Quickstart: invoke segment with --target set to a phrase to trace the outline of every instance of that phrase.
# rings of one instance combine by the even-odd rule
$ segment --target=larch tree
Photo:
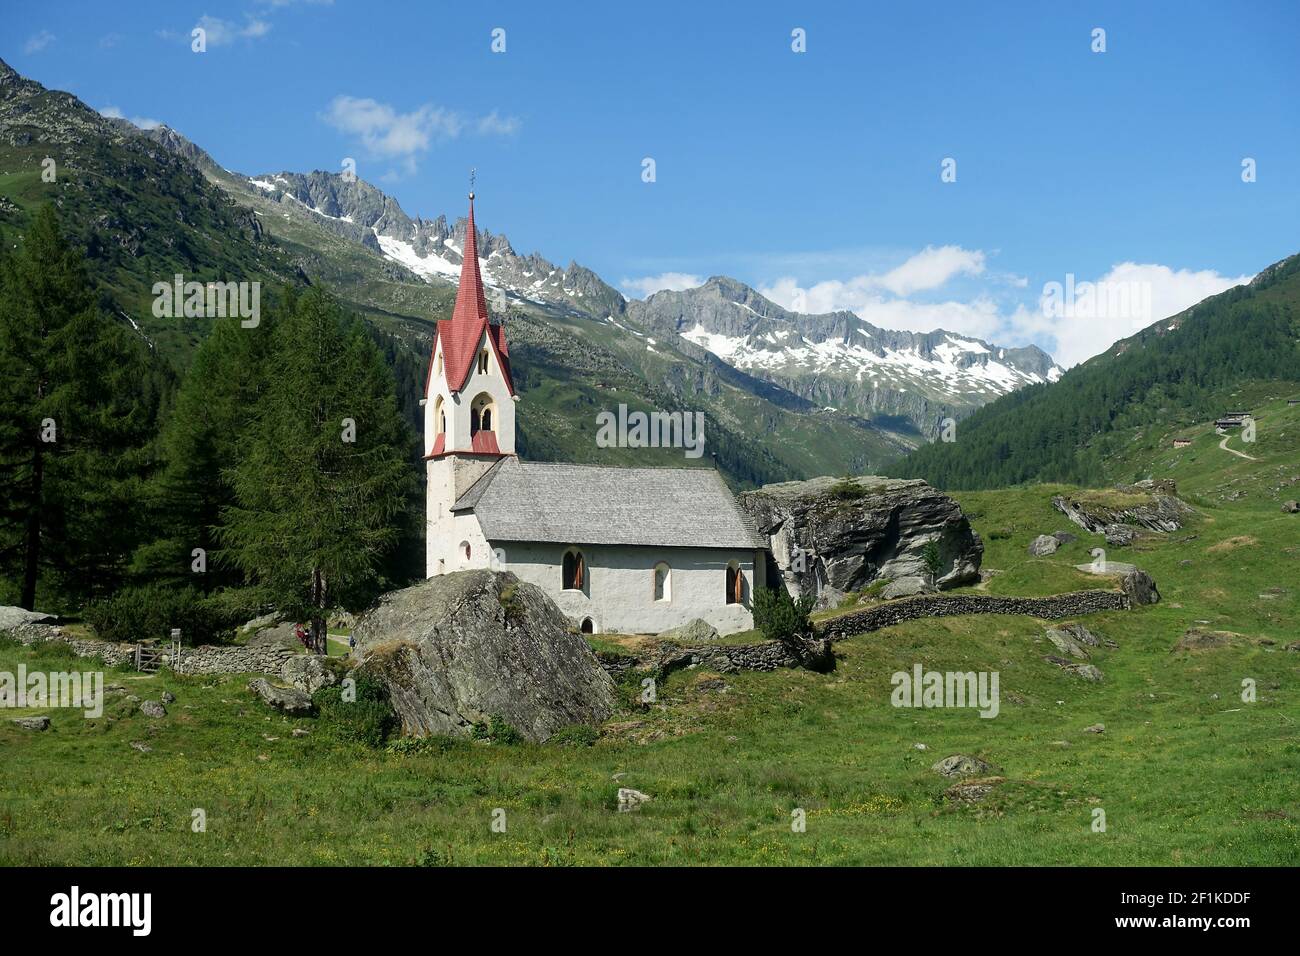
[[[235,501],[222,511],[221,557],[257,580],[283,614],[311,622],[312,645],[319,654],[326,652],[326,622],[331,609],[359,609],[388,582],[383,577],[384,563],[399,540],[402,510],[407,506],[414,477],[409,455],[414,436],[399,414],[392,373],[358,321],[346,316],[335,301],[316,288],[286,302],[274,318],[267,384],[246,434],[242,436],[230,476]]]

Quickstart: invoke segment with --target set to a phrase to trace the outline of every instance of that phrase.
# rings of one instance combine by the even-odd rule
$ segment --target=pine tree
[[[318,652],[325,653],[325,617],[334,608],[358,609],[386,583],[381,572],[399,537],[402,511],[407,505],[414,476],[408,457],[414,438],[398,412],[393,376],[358,321],[346,318],[331,297],[314,288],[283,307],[274,322],[268,384],[258,403],[254,421],[240,441],[231,477],[236,502],[222,511],[221,557],[255,578],[283,613],[311,622],[312,642]]]
[[[140,483],[149,465],[149,439],[154,430],[158,403],[157,376],[140,341],[101,313],[80,252],[65,241],[52,206],[44,206],[34,218],[18,252],[0,257],[0,575],[17,587],[19,604],[33,609],[40,584],[43,600],[71,600],[111,590],[124,575],[138,513]]]
[[[237,463],[240,437],[248,431],[269,381],[267,372],[271,353],[272,321],[268,316],[255,328],[244,328],[238,319],[215,319],[212,333],[201,345],[177,394],[160,442],[164,466],[148,487],[148,505],[154,537],[135,554],[132,570],[153,582],[177,585],[194,585],[204,592],[243,583],[239,570],[210,560],[217,547],[215,534],[224,509],[236,503],[231,472]]]

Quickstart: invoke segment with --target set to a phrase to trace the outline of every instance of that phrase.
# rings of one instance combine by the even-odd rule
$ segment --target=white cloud
[[[1113,266],[1107,273],[1085,286],[1082,280],[1065,277],[1058,281],[1059,291],[1066,293],[1074,287],[1073,305],[1067,298],[1064,309],[1059,308],[1059,294],[1055,298],[1045,286],[1035,315],[1018,314],[1017,322],[1055,340],[1055,357],[1060,364],[1069,367],[1104,351],[1117,340],[1127,337],[1159,320],[1170,317],[1208,297],[1250,281],[1251,275],[1226,277],[1213,270],[1175,270],[1165,265],[1124,262]]]
[[[938,289],[958,275],[983,276],[986,283],[1012,289],[1028,289],[1028,279],[1012,273],[986,274],[984,252],[952,246],[928,247],[888,272],[862,274],[843,280],[828,280],[805,286],[793,277],[782,277],[758,289],[772,301],[794,311],[815,314],[846,310],[881,328],[928,332],[939,328],[1007,345],[1035,344],[1051,353],[1059,364],[1069,367],[1105,350],[1113,343],[1217,293],[1250,280],[1250,276],[1227,277],[1213,270],[1178,270],[1159,264],[1118,263],[1095,281],[1063,276],[1053,294],[1046,285],[1035,303],[1010,306],[1004,296],[987,289],[969,298],[951,298],[945,301],[916,301],[912,293]]]
[[[43,29],[28,38],[23,47],[25,53],[30,55],[41,52],[51,43],[56,39],[55,35],[47,30]]]
[[[978,275],[984,272],[985,256],[981,251],[966,250],[957,246],[947,245],[939,247],[928,246],[920,252],[912,256],[901,265],[878,277],[859,277],[882,287],[899,296],[907,296],[913,292],[939,288],[958,274]]]
[[[100,114],[106,117],[120,119],[126,119],[138,128],[146,130],[151,130],[163,125],[162,121],[144,117],[127,117],[117,106],[107,106],[99,110]]]
[[[512,135],[518,131],[520,121],[515,117],[501,117],[495,109],[489,114],[477,121],[476,128],[478,133],[484,135]]]
[[[206,45],[209,49],[233,43],[239,39],[258,39],[266,36],[271,31],[271,23],[255,17],[249,17],[242,26],[231,21],[205,15],[199,18],[194,27],[204,29],[206,37]],[[191,34],[187,34],[187,42]]]
[[[899,297],[939,288],[958,275],[981,275],[985,268],[985,253],[978,250],[967,250],[957,246],[947,245],[938,247],[928,246],[896,267],[884,273],[864,273],[845,280],[826,280],[804,289],[793,277],[784,277],[759,290],[766,296],[791,310],[813,314],[844,310],[856,311],[880,305],[886,301],[881,294],[882,290]]]
[[[469,120],[454,111],[428,104],[406,113],[399,112],[390,105],[368,98],[340,95],[335,97],[321,118],[332,127],[359,140],[374,157],[401,160],[402,173],[409,175],[416,171],[415,156],[428,150],[435,139],[455,139],[468,129],[480,135],[511,135],[519,129],[520,121],[514,117],[502,117],[496,110],[477,120]]]
[[[638,298],[644,299],[659,291],[682,291],[700,286],[705,281],[700,276],[677,272],[666,272],[659,275],[634,279],[624,278],[619,284]]]

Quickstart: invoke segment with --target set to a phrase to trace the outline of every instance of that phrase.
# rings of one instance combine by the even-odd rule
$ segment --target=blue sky
[[[516,250],[587,265],[632,296],[728,273],[766,292],[782,304],[814,311],[849,307],[878,325],[926,330],[940,326],[1009,344],[1036,341],[1068,363],[1300,249],[1300,4],[1175,2],[1032,4],[543,4],[272,0],[229,3],[158,2],[8,4],[0,56],[29,77],[141,122],[165,121],[240,173],[340,168],[344,157],[355,157],[358,174],[396,197],[411,215],[463,214],[468,167],[478,167],[479,225],[508,234]],[[1150,301],[1149,314],[1046,317],[1041,304],[1045,283],[1140,281]],[[190,30],[201,23],[209,29],[206,53],[191,52]],[[940,182],[943,159],[956,160],[956,182]],[[794,29],[806,30],[806,53],[792,50]],[[1105,52],[1092,52],[1094,28],[1105,29]],[[1246,158],[1255,160],[1256,182],[1241,181]],[[505,52],[491,50],[495,28],[505,30]],[[645,158],[655,161],[655,182],[642,181]]]

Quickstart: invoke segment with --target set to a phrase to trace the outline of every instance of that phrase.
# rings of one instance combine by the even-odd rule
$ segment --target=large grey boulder
[[[19,628],[26,625],[44,622],[51,623],[55,620],[53,616],[41,612],[31,611],[15,606],[0,606],[0,632]]]
[[[923,554],[931,541],[937,546],[941,565],[933,583],[943,589],[977,581],[984,546],[955,500],[922,481],[866,476],[847,481],[825,477],[770,485],[738,495],[738,505],[770,546],[777,571],[796,594],[815,594],[821,607],[835,604],[844,594],[864,588],[877,579],[929,578]]]
[[[530,741],[543,741],[565,725],[602,723],[614,711],[615,686],[584,639],[570,629],[568,620],[541,588],[519,581],[513,573],[473,570],[437,576],[415,586],[386,594],[379,603],[359,617],[353,633],[358,643],[359,673],[372,675],[384,683],[406,734],[470,734],[475,726],[498,716]]]
[[[43,731],[48,729],[50,725],[49,716],[41,716],[14,718],[10,718],[11,722],[25,729],[37,731]]]
[[[1031,556],[1045,556],[1050,555],[1056,552],[1060,546],[1060,543],[1056,537],[1048,535],[1040,535],[1032,541],[1028,547],[1028,554]]]
[[[315,708],[310,697],[300,689],[289,687],[282,687],[272,684],[264,678],[255,678],[246,686],[265,703],[288,716],[302,716],[314,714]]]

